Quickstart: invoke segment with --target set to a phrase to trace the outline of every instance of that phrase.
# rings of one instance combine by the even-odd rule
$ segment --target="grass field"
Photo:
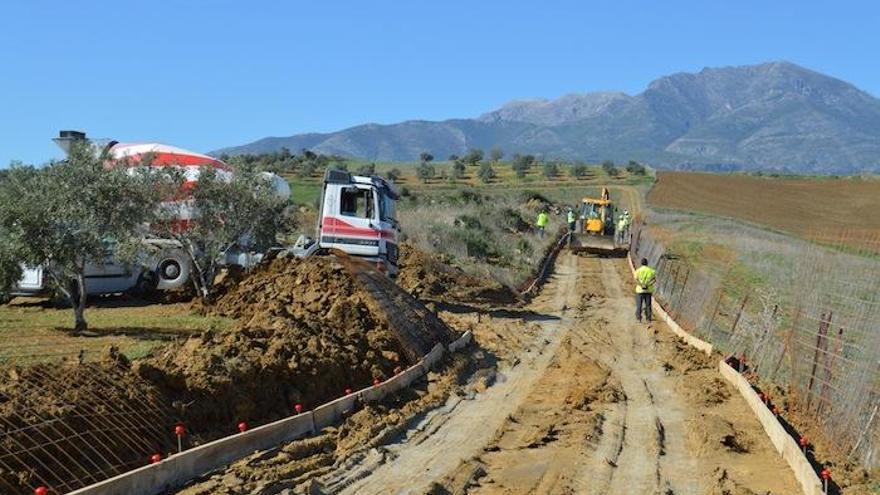
[[[34,359],[66,357],[76,358],[82,350],[87,359],[92,359],[112,345],[116,346],[129,358],[141,357],[161,343],[198,332],[221,329],[231,326],[233,319],[203,316],[190,311],[188,303],[131,305],[127,301],[109,299],[90,304],[86,312],[89,328],[88,334],[79,336],[72,334],[72,310],[52,307],[45,299],[31,298],[18,298],[6,305],[0,305],[0,337],[4,344],[0,351],[0,362],[11,360],[18,362]]]
[[[659,172],[656,183],[648,196],[648,203],[652,206],[735,218],[806,238],[828,241],[838,238],[853,247],[862,247],[865,242],[880,237],[880,215],[875,214],[880,208],[880,180],[857,178],[770,178],[735,175],[720,175],[700,173]]]

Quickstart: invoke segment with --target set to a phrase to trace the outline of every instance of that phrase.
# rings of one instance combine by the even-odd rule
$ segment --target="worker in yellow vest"
[[[538,214],[537,218],[536,225],[539,231],[539,234],[543,239],[547,224],[549,223],[549,217],[546,209],[542,209],[540,213]]]
[[[636,318],[640,323],[642,320],[643,307],[646,321],[652,321],[652,295],[655,289],[656,279],[656,270],[648,266],[648,260],[644,258],[641,261],[641,266],[635,271],[636,289]]]
[[[625,234],[628,226],[627,222],[627,218],[621,215],[618,220],[617,224],[616,235],[618,244],[623,244],[625,239]]]
[[[569,230],[570,232],[574,232],[575,231],[576,223],[576,215],[572,208],[569,207],[567,213],[567,222],[569,226]]]

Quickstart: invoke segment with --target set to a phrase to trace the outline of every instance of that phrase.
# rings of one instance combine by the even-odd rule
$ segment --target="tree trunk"
[[[87,297],[84,275],[81,273],[76,276],[74,284],[76,290],[72,292],[72,304],[74,311],[75,318],[74,333],[84,333],[87,329],[87,324],[84,315]]]
[[[195,276],[191,276],[192,281],[198,295],[202,300],[203,303],[210,304],[210,293],[206,273],[211,266],[213,266],[210,262],[208,267],[203,268],[196,258],[195,251],[191,245],[187,243],[184,245],[195,272]]]

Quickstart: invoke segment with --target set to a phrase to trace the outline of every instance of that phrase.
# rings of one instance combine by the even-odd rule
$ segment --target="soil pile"
[[[400,270],[397,281],[398,285],[417,298],[430,300],[441,299],[445,302],[495,304],[507,305],[516,303],[519,298],[511,289],[489,278],[478,278],[468,274],[460,269],[451,266],[439,256],[426,253],[407,243],[402,243],[400,251]]]
[[[275,260],[256,271],[219,299],[210,312],[241,319],[240,327],[220,333],[207,332],[189,339],[180,346],[170,346],[157,356],[137,363],[136,370],[141,376],[158,385],[181,406],[181,415],[194,432],[209,436],[233,432],[238,421],[261,423],[291,414],[296,403],[308,409],[342,395],[346,389],[356,390],[372,383],[375,378],[385,379],[422,356],[437,342],[437,325],[446,342],[451,339],[451,331],[436,319],[423,314],[403,330],[390,323],[388,311],[378,303],[359,278],[339,262],[330,258],[292,259],[284,258]],[[394,300],[392,309],[401,314],[415,307],[425,313],[430,313],[409,295],[406,301]],[[403,332],[419,333],[430,336],[416,349]]]

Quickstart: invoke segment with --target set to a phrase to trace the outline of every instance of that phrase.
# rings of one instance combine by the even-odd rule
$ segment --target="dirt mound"
[[[741,453],[748,452],[751,444],[742,432],[737,431],[732,423],[717,414],[701,414],[688,422],[687,433],[689,442],[694,451],[705,455],[720,450]]]
[[[438,256],[429,254],[416,248],[408,243],[402,243],[400,253],[400,271],[397,281],[398,285],[414,296],[423,299],[435,299],[442,298],[444,302],[501,304],[512,304],[518,301],[517,295],[509,288],[491,279],[474,277],[457,268],[451,266]]]
[[[717,468],[716,470],[708,481],[709,488],[706,492],[706,495],[757,495],[757,493],[741,485],[729,477],[727,471],[722,468]]]
[[[381,285],[379,290],[370,291],[367,286],[377,275],[368,273],[353,274],[349,268],[332,258],[312,258],[304,260],[284,258],[275,260],[253,273],[219,299],[209,312],[239,318],[242,324],[232,330],[219,333],[205,332],[136,365],[139,375],[159,385],[182,407],[181,415],[194,430],[209,436],[233,431],[238,421],[261,423],[291,414],[295,403],[309,408],[342,395],[346,389],[357,389],[393,375],[395,370],[412,364],[438,342],[449,342],[452,332],[418,302],[398,289]],[[399,321],[398,314],[408,314],[404,321]]]

